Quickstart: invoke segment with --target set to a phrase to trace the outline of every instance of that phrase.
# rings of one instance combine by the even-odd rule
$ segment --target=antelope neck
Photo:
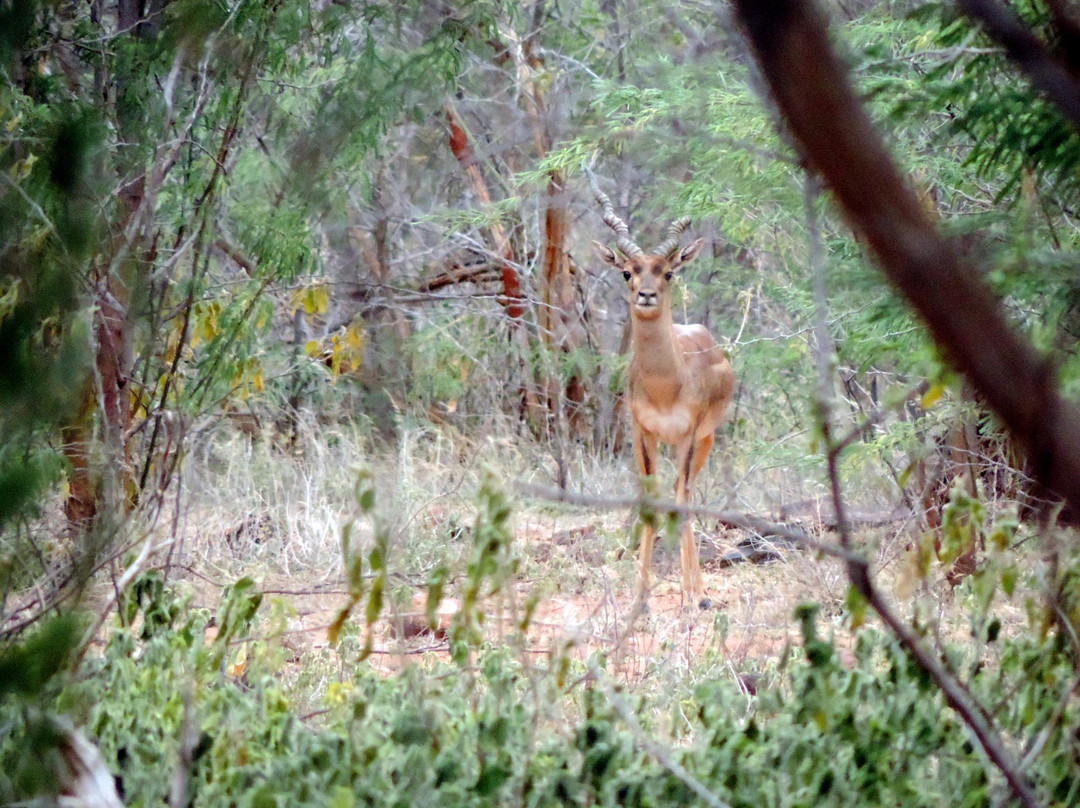
[[[658,316],[646,319],[633,316],[632,323],[633,361],[643,379],[650,377],[669,377],[678,375],[683,365],[683,356],[675,342],[671,314],[666,307]]]

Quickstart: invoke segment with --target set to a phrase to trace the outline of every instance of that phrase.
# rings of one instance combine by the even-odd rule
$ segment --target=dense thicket
[[[733,804],[982,802],[1002,789],[997,771],[976,755],[941,677],[960,683],[1043,802],[1075,801],[1076,580],[1069,535],[1055,520],[1075,520],[1035,478],[1054,483],[1034,412],[1018,447],[986,405],[997,400],[955,375],[944,352],[881,280],[873,260],[889,245],[850,212],[860,193],[809,178],[806,137],[725,5],[634,1],[329,3],[100,0],[68,7],[15,0],[0,4],[0,662],[0,795],[8,802],[71,787],[55,774],[76,744],[62,714],[94,737],[132,802],[248,802],[405,801],[685,803],[692,781]],[[331,630],[346,666],[373,649],[353,632],[349,608],[364,602],[370,630],[396,579],[461,596],[465,605],[448,641],[454,667],[379,680],[363,672],[338,678],[320,720],[298,718],[301,687],[276,687],[275,649],[259,645],[251,681],[240,684],[256,597],[238,583],[217,619],[218,640],[202,639],[207,618],[174,594],[193,497],[183,483],[214,464],[214,435],[242,431],[306,468],[348,427],[376,457],[407,456],[416,435],[446,437],[462,464],[495,459],[505,476],[605,496],[590,469],[624,453],[625,306],[621,280],[590,260],[589,241],[607,236],[580,169],[591,166],[642,245],[659,241],[669,220],[687,214],[709,247],[680,279],[678,318],[705,323],[731,354],[739,386],[710,500],[759,515],[821,505],[830,495],[869,514],[909,514],[902,586],[932,586],[937,574],[973,593],[973,648],[935,645],[936,679],[914,669],[927,625],[893,639],[863,637],[853,668],[841,668],[805,621],[806,655],[756,701],[722,683],[690,693],[686,749],[655,753],[596,671],[567,656],[540,668],[484,645],[482,602],[514,579],[507,503],[489,487],[478,495],[481,516],[455,570],[434,553],[393,545],[410,533],[376,521],[363,542],[344,539],[347,603]],[[1076,128],[1031,67],[1037,57],[1075,74],[1077,26],[1060,2],[1013,4],[1030,49],[1006,49],[951,7],[835,3],[823,9],[858,96],[882,132],[918,215],[986,287],[1053,394],[1077,390]],[[1029,636],[999,638],[993,608],[1023,580],[1029,585]],[[358,519],[373,519],[373,491],[393,473],[377,464],[357,480]],[[864,232],[854,236],[830,204],[833,189]],[[853,594],[845,614],[857,628],[866,604]],[[874,550],[845,546],[870,571]],[[784,774],[767,784],[746,774],[763,769]],[[642,715],[684,706],[646,703]],[[961,3],[975,16],[997,4]],[[456,522],[438,535],[467,535]],[[445,700],[445,713],[416,706]]]

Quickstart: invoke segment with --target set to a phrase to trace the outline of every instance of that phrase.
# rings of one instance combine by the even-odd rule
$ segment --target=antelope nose
[[[652,306],[656,304],[657,300],[657,293],[653,291],[642,290],[638,292],[637,301],[637,305],[642,306]]]

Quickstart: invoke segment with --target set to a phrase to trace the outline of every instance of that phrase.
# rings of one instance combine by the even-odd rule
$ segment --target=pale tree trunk
[[[372,409],[388,414],[395,409],[399,409],[410,387],[411,367],[403,358],[408,356],[407,345],[411,332],[409,320],[395,301],[391,286],[393,282],[390,216],[386,201],[387,165],[392,158],[384,158],[374,172],[372,187],[374,222],[367,227],[354,226],[350,228],[350,252],[357,264],[348,282],[359,281],[367,286],[364,297],[370,300],[364,309],[367,343],[364,352],[364,366],[360,372],[369,396],[375,397]],[[379,427],[389,429],[392,424],[375,419]]]
[[[78,534],[91,528],[103,506],[117,515],[134,494],[134,478],[129,437],[132,420],[131,381],[132,360],[130,306],[132,280],[139,275],[139,267],[153,262],[152,247],[148,249],[144,228],[131,226],[146,198],[146,173],[144,169],[120,188],[113,232],[119,234],[109,241],[106,252],[95,261],[89,280],[92,291],[93,370],[82,391],[82,408],[75,422],[63,429],[64,451],[70,465],[68,492],[64,507],[66,518]],[[157,36],[162,27],[165,0],[119,0],[115,9],[118,35],[147,39]],[[137,143],[144,134],[119,115],[115,117],[119,138]],[[94,77],[95,86],[111,80],[117,85],[112,97],[121,95],[128,77],[121,75],[106,77],[98,73]],[[90,10],[93,21],[103,25],[103,3],[97,1]],[[92,457],[99,450],[102,456]]]
[[[540,267],[540,308],[538,316],[541,337],[552,357],[581,349],[586,342],[579,312],[579,304],[568,253],[567,198],[564,173],[552,168],[544,193],[542,247]],[[522,39],[508,26],[502,26],[500,44],[514,66],[520,99],[532,131],[537,160],[542,160],[552,149],[559,111],[552,106],[539,75],[545,67],[534,46],[534,39],[542,24],[544,4],[538,0],[533,9],[532,34]],[[560,388],[556,367],[551,367],[546,375],[547,405],[561,433],[560,438],[565,443],[567,428],[578,436],[588,428],[582,408],[586,394],[584,380],[574,373]]]

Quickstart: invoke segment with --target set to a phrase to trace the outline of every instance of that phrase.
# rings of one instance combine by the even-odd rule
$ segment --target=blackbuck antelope
[[[698,324],[676,325],[671,316],[670,285],[675,272],[695,257],[705,240],[701,238],[680,249],[679,237],[691,222],[688,218],[676,220],[668,229],[667,239],[648,255],[632,241],[627,225],[615,214],[609,198],[600,189],[592,173],[588,172],[592,191],[603,212],[603,221],[617,234],[616,250],[594,241],[597,253],[604,261],[621,270],[628,285],[632,333],[632,357],[629,369],[629,403],[633,421],[633,450],[642,477],[656,474],[659,441],[675,447],[677,474],[675,486],[675,503],[682,505],[690,501],[693,484],[713,445],[714,433],[724,417],[733,397],[734,373],[730,362],[705,327]],[[691,520],[683,517],[680,540],[683,591],[704,610],[708,607]],[[652,524],[641,522],[638,596],[643,604],[647,602],[655,534]]]

